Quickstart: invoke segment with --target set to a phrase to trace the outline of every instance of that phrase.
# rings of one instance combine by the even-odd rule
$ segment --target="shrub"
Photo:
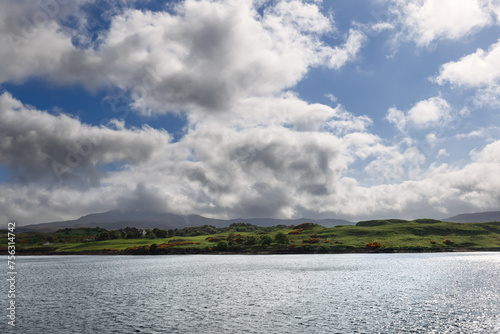
[[[310,239],[305,239],[301,241],[304,243],[310,244],[319,243],[320,241],[320,239],[318,238],[308,238]]]
[[[303,224],[296,225],[295,228],[298,229],[311,229],[320,225],[316,224],[317,223],[301,223]]]
[[[417,219],[413,221],[420,224],[434,224],[441,223],[441,221],[440,220],[432,219]]]
[[[450,241],[452,240],[446,239],[442,241],[444,242],[442,243],[444,243],[448,245],[452,244],[454,242]]]
[[[360,221],[355,225],[358,226],[370,227],[377,226],[386,225],[387,223],[387,221],[383,220],[370,220],[366,221]]]
[[[432,244],[436,244],[436,241],[432,240],[429,242]]]
[[[239,244],[243,243],[245,241],[246,237],[245,235],[237,234],[235,234],[235,239],[233,239],[233,241]]]
[[[367,244],[366,243],[366,247],[373,249],[376,249],[381,247],[381,244],[378,242],[371,242]]]

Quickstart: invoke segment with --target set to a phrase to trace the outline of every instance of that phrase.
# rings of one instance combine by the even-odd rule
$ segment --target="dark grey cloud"
[[[115,162],[123,162],[133,164],[139,164],[144,163],[151,159],[153,155],[167,145],[170,138],[168,133],[148,128],[133,130],[115,130],[102,126],[98,127],[83,124],[78,120],[62,114],[56,116],[24,106],[20,101],[16,100],[7,92],[0,96],[0,163],[4,164],[10,168],[14,182],[28,183],[33,182],[41,182],[49,186],[53,184],[65,183],[82,188],[99,186],[101,177],[105,174],[99,172],[97,164],[104,165]]]

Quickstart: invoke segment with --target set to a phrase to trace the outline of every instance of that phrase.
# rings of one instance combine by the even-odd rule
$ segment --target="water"
[[[17,305],[17,324],[15,331],[7,325],[6,296],[7,289],[6,280],[2,280],[2,320],[0,329],[4,333],[186,333],[500,333],[499,304],[500,253],[450,253],[446,254],[361,254],[315,255],[137,256],[30,256],[18,258]]]

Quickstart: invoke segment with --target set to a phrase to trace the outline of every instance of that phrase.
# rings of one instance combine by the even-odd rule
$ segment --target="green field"
[[[360,222],[354,226],[349,225],[327,228],[314,224],[303,224],[295,226],[259,227],[248,224],[234,224],[228,228],[198,227],[172,231],[144,230],[139,238],[127,238],[122,231],[107,231],[99,228],[65,229],[52,233],[28,233],[16,234],[16,253],[97,253],[119,254],[170,253],[181,250],[188,250],[200,252],[222,252],[287,250],[294,252],[319,249],[323,251],[383,250],[436,251],[447,249],[500,249],[500,222],[459,224],[426,219],[412,221],[394,220],[377,220]],[[1,231],[0,236],[0,245],[3,254],[6,250],[8,241],[7,231]],[[157,237],[153,231],[160,235],[169,237]],[[108,240],[97,240],[106,236]]]

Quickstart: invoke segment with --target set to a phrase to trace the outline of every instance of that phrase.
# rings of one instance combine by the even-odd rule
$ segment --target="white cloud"
[[[452,118],[452,111],[451,107],[447,101],[440,97],[433,97],[429,99],[420,101],[415,105],[406,113],[393,107],[389,109],[386,118],[390,122],[396,125],[399,130],[403,131],[410,126],[420,129],[446,125]]]
[[[329,68],[338,69],[345,65],[346,63],[355,59],[361,48],[366,40],[366,36],[361,32],[355,29],[351,29],[347,40],[344,45],[340,47],[336,47],[332,49],[329,47],[324,48],[324,52],[327,60],[327,65]]]
[[[496,163],[500,162],[500,140],[494,142],[487,145],[479,152],[472,152],[472,155],[475,160],[480,162],[487,163]]]
[[[337,102],[337,97],[334,95],[330,93],[329,93],[324,96],[330,100],[330,101],[334,103]]]
[[[426,139],[428,144],[432,147],[434,147],[435,146],[438,139],[435,133],[430,133],[426,135]]]
[[[447,151],[447,150],[443,148],[444,149],[440,149],[438,152],[437,156],[439,157],[443,156],[445,157],[450,155]]]
[[[172,12],[154,12],[129,9],[112,17],[110,28],[99,41],[95,48],[80,49],[73,46],[70,34],[61,30],[57,21],[53,20],[39,28],[36,38],[31,39],[17,51],[6,47],[0,51],[0,61],[11,64],[0,71],[0,82],[16,80],[21,81],[33,76],[43,76],[61,84],[70,83],[82,83],[91,90],[107,85],[130,91],[134,108],[145,114],[162,113],[174,110],[189,110],[227,111],[237,99],[252,96],[262,96],[277,93],[296,84],[311,67],[324,66],[336,70],[355,59],[366,37],[359,31],[351,29],[343,45],[331,47],[321,40],[322,35],[334,31],[334,22],[322,14],[317,4],[300,1],[280,1],[266,8],[261,17],[251,0],[237,1],[233,0],[207,1],[186,0],[177,4]],[[4,12],[11,11],[12,4]]]
[[[2,64],[9,64],[0,68],[0,82],[10,81],[19,82],[33,76],[41,76],[56,70],[64,56],[76,51],[71,42],[71,38],[61,31],[56,19],[60,16],[65,6],[59,8],[53,15],[49,15],[35,2],[22,2],[2,1],[0,5],[0,37],[3,45],[0,51],[0,60]]]
[[[476,32],[485,27],[491,25],[494,21],[492,17],[493,13],[488,1],[484,0],[421,0],[417,1],[407,0],[393,0],[394,5],[393,10],[404,30],[400,34],[400,38],[413,40],[419,46],[429,46],[432,42],[443,39],[457,40]]]
[[[475,87],[487,86],[496,83],[500,78],[500,41],[491,46],[487,52],[482,49],[478,49],[475,53],[463,57],[457,61],[447,63],[441,66],[440,73],[435,79],[438,84],[442,85],[448,83],[458,86]]]
[[[350,178],[348,183],[341,179],[339,195],[335,200],[325,204],[324,210],[337,213],[347,218],[354,217],[358,219],[378,217],[392,217],[413,218],[422,217],[423,212],[432,217],[444,217],[452,215],[458,212],[477,212],[497,209],[500,198],[500,165],[498,161],[500,142],[498,141],[487,146],[477,154],[477,159],[459,170],[449,170],[449,168],[439,168],[433,171],[433,175],[420,180],[410,181],[390,185],[386,184],[367,188],[360,186]]]
[[[500,108],[500,84],[492,84],[488,86],[477,90],[473,100],[474,104],[480,108],[487,107],[496,108]]]
[[[386,30],[391,30],[395,29],[395,26],[392,24],[388,22],[378,22],[370,26],[370,28],[372,31],[377,33]]]
[[[147,207],[166,211],[195,212],[213,216],[245,216],[258,215],[284,217],[298,214],[297,208],[302,205],[307,208],[315,199],[335,194],[339,176],[355,159],[373,156],[381,146],[377,137],[363,132],[369,123],[366,117],[355,117],[339,106],[334,109],[323,105],[307,103],[290,94],[274,98],[251,98],[240,101],[237,112],[228,118],[213,117],[191,118],[189,132],[177,143],[171,143],[168,133],[146,127],[142,129],[126,129],[118,119],[110,123],[115,129],[102,126],[90,126],[63,114],[57,116],[27,107],[6,92],[0,98],[0,119],[1,129],[0,162],[12,169],[15,184],[26,181],[32,192],[40,197],[21,202],[33,212],[41,211],[44,206],[49,213],[37,215],[37,219],[53,217],[58,212],[64,217],[72,211],[67,208],[61,209],[69,200],[77,201],[78,191],[84,198],[104,192],[107,203],[95,207]],[[16,213],[14,186],[5,188],[4,212]],[[115,163],[122,166],[103,173],[97,166]],[[73,207],[76,216],[89,207],[84,203]],[[38,189],[46,187],[56,194],[47,202],[46,193]],[[64,201],[58,197],[61,193],[66,194]],[[116,195],[110,195],[110,189],[116,189]]]
[[[494,108],[500,106],[500,40],[498,42],[490,46],[488,50],[479,49],[474,53],[465,56],[456,61],[449,62],[442,65],[438,74],[434,80],[441,85],[448,83],[453,86],[457,86],[477,88],[476,94],[474,98],[474,104],[480,108],[487,106]]]

